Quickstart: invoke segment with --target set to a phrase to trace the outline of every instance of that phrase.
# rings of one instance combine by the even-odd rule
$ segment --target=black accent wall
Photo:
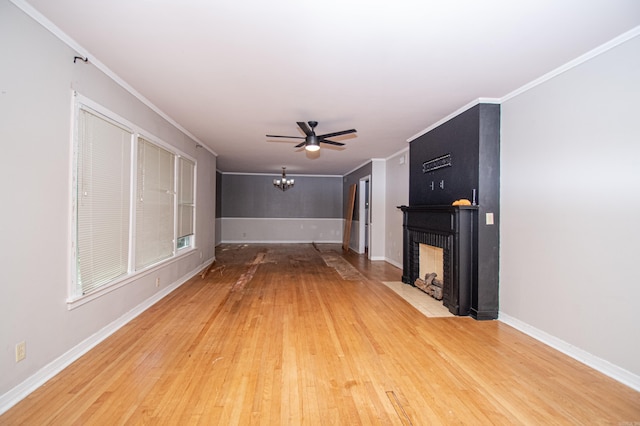
[[[410,206],[441,205],[450,205],[454,201],[461,198],[472,200],[474,188],[478,207],[477,246],[477,284],[471,294],[471,315],[478,319],[496,319],[499,306],[498,302],[500,195],[500,104],[478,104],[416,139],[410,143],[410,179],[409,200]],[[449,154],[451,155],[451,166],[424,173],[422,163]],[[487,213],[493,213],[494,225],[486,224]]]

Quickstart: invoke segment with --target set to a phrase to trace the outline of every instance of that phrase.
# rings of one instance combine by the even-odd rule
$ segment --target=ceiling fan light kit
[[[303,139],[305,141],[295,146],[297,148],[303,147],[308,151],[312,152],[320,150],[320,143],[323,143],[338,146],[344,146],[344,143],[334,141],[327,139],[332,137],[355,133],[357,129],[352,129],[320,135],[316,135],[314,130],[318,123],[317,121],[309,121],[308,123],[302,122],[296,122],[305,135],[305,137],[296,136],[266,135],[266,137],[277,138],[282,138]]]
[[[311,135],[313,136],[308,137],[306,142],[305,143],[305,150],[312,152],[318,151],[320,148],[318,138],[316,135]]]
[[[286,172],[285,174],[286,167],[282,167],[282,175],[281,179],[274,179],[273,182],[274,187],[275,187],[283,191],[283,192],[289,189],[295,185],[294,179],[287,179],[286,176]]]

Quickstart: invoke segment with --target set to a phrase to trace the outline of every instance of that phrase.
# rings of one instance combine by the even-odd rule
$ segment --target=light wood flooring
[[[116,425],[120,424],[185,425],[298,425],[305,424],[350,425],[527,424],[640,424],[640,394],[497,321],[476,321],[467,317],[429,318],[422,314],[381,282],[400,281],[401,271],[385,262],[373,262],[352,253],[343,256],[339,245],[223,245],[217,249],[217,263],[203,280],[199,275],[168,295],[0,417],[0,425]]]

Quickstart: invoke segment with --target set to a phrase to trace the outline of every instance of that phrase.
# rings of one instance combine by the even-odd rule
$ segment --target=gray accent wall
[[[282,176],[280,172],[272,175],[223,173],[220,180],[221,186],[221,216],[216,222],[220,222],[221,243],[338,243],[342,241],[343,223],[342,176],[320,176],[286,175],[295,180],[295,185],[285,192],[273,186],[273,180]]]
[[[343,189],[341,176],[303,176],[291,175],[286,177],[295,179],[295,186],[284,192],[273,186],[273,179],[279,177],[278,172],[271,175],[221,174],[221,217],[226,218],[343,218]]]
[[[343,216],[346,220],[348,206],[349,196],[349,190],[350,186],[354,184],[358,185],[361,178],[372,175],[372,163],[370,162],[350,173],[344,177],[343,182],[343,197],[344,211]],[[354,211],[352,219],[357,220],[359,219],[359,194],[357,190],[355,201]]]
[[[221,218],[222,216],[222,175],[223,174],[218,171],[216,171],[216,204],[215,215],[216,219]]]

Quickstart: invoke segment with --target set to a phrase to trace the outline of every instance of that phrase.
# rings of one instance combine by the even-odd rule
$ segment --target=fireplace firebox
[[[477,206],[399,206],[403,213],[403,272],[402,281],[413,286],[417,278],[425,279],[419,276],[420,264],[420,244],[441,248],[443,252],[443,280],[442,296],[443,304],[451,313],[461,316],[469,315],[471,308],[471,294],[477,283]]]

